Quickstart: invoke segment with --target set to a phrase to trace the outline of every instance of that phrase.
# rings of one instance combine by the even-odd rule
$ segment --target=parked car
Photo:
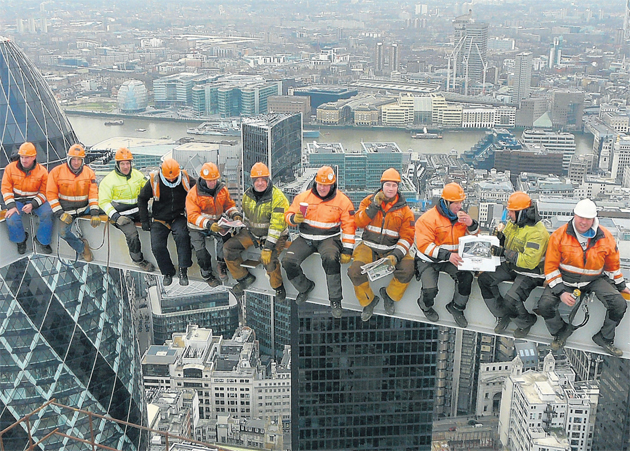
[[[449,431],[455,431],[457,430],[456,426],[453,426],[449,428]]]

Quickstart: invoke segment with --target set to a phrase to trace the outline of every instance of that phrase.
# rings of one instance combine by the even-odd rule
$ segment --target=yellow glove
[[[65,212],[63,212],[59,218],[61,222],[65,223],[66,224],[71,224],[73,219],[71,215]]]
[[[261,253],[261,263],[266,266],[267,265],[271,262],[272,252],[272,250],[270,249],[263,249]]]
[[[299,224],[304,222],[305,219],[301,212],[296,212],[293,217],[293,221],[295,224]]]
[[[211,226],[210,229],[212,232],[217,233],[221,230],[220,225],[219,227],[218,223],[214,222]]]
[[[93,228],[95,228],[99,226],[101,222],[101,220],[100,216],[96,215],[91,217],[90,224]]]
[[[346,264],[350,262],[352,258],[352,255],[350,254],[341,254],[340,257],[340,263],[342,264]]]
[[[383,191],[381,190],[375,195],[373,199],[375,203],[379,206],[380,206],[385,199],[385,195]]]
[[[398,262],[397,258],[395,255],[391,254],[386,257],[390,262],[391,265],[395,267]]]

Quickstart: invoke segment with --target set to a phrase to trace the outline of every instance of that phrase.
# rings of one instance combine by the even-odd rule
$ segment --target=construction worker
[[[606,307],[607,312],[601,330],[591,338],[598,345],[614,356],[620,357],[624,353],[614,345],[615,330],[623,318],[627,308],[626,301],[620,293],[630,294],[620,269],[620,257],[615,239],[607,229],[598,224],[596,204],[588,198],[576,203],[573,219],[552,233],[547,250],[544,270],[548,284],[539,300],[538,309],[554,339],[551,345],[552,350],[558,350],[564,347],[567,339],[575,329],[573,325],[566,323],[561,317],[558,310],[560,302],[572,308],[580,295],[594,292],[597,297]]]
[[[150,231],[151,239],[151,249],[163,278],[163,286],[170,286],[176,272],[167,247],[168,236],[172,232],[176,246],[178,258],[178,276],[180,285],[185,286],[189,284],[187,269],[192,266],[191,243],[188,231],[185,207],[186,197],[191,188],[191,182],[186,171],[181,170],[177,161],[171,158],[166,158],[161,165],[160,170],[151,172],[150,177],[138,195],[138,201],[139,215],[143,230]],[[153,199],[151,214],[149,214],[148,202]]]
[[[132,261],[143,270],[149,272],[154,271],[154,265],[144,259],[141,248],[141,244],[135,222],[139,221],[138,195],[146,182],[145,178],[142,173],[132,167],[133,154],[124,147],[118,149],[115,154],[115,169],[102,180],[99,186],[99,206],[108,216],[115,227],[122,231],[125,236]]]
[[[509,220],[503,231],[493,233],[500,239],[500,246],[491,246],[492,255],[504,257],[504,261],[496,268],[495,272],[482,272],[478,277],[478,283],[485,302],[491,312],[497,319],[497,325],[494,330],[497,334],[505,332],[512,318],[517,327],[513,334],[515,338],[525,338],[537,320],[537,316],[527,311],[524,304],[532,290],[544,284],[544,258],[549,239],[549,235],[527,193],[518,190],[509,197],[507,205],[507,213]],[[505,281],[514,281],[505,297],[501,296],[497,285]]]
[[[47,169],[36,161],[37,153],[35,146],[29,142],[25,142],[20,147],[18,152],[19,158],[5,167],[1,187],[3,197],[7,212],[5,217],[9,232],[10,241],[16,243],[19,255],[25,253],[28,236],[23,227],[21,214],[35,214],[40,218],[35,240],[39,245],[40,251],[45,254],[52,254],[50,244],[52,236],[53,218],[52,210],[46,198],[46,189],[48,177]]]
[[[255,276],[241,266],[243,260],[241,256],[242,252],[253,245],[261,249],[261,261],[269,277],[271,286],[276,292],[275,297],[277,302],[283,302],[286,298],[286,292],[283,282],[281,268],[278,257],[286,245],[288,237],[288,231],[284,216],[285,212],[289,205],[287,198],[281,190],[272,184],[268,167],[262,163],[258,162],[253,165],[250,172],[252,184],[244,193],[242,205],[246,227],[241,229],[237,234],[226,242],[224,246],[225,257],[228,268],[232,276],[238,283],[232,288],[236,294],[240,294],[256,280]]]
[[[455,290],[453,300],[445,306],[451,314],[460,328],[467,328],[468,322],[464,313],[472,287],[473,273],[468,271],[459,271],[458,267],[462,262],[462,258],[458,255],[459,239],[466,235],[475,235],[479,233],[478,223],[462,210],[462,204],[466,197],[463,189],[458,183],[448,183],[444,188],[439,203],[421,216],[415,224],[415,242],[417,249],[416,262],[416,277],[422,281],[421,295],[416,302],[428,320],[436,322],[440,317],[433,307],[435,298],[438,292],[438,277],[440,271],[447,273],[455,282]]]
[[[224,280],[227,278],[224,259],[223,248],[224,243],[230,238],[230,234],[220,235],[221,228],[218,224],[219,219],[225,214],[232,219],[242,219],[226,186],[220,179],[220,173],[218,167],[213,163],[205,163],[200,170],[200,178],[196,186],[191,189],[186,198],[186,207],[188,218],[188,226],[192,243],[201,271],[201,275],[212,288],[218,286],[222,283],[213,274],[211,264],[211,257],[206,247],[206,237],[214,238],[217,242],[216,248],[217,270],[219,277]]]
[[[94,171],[83,163],[86,155],[83,145],[75,144],[67,151],[67,163],[51,169],[48,179],[46,195],[54,214],[60,221],[59,235],[77,253],[77,257],[81,257],[89,263],[93,258],[87,239],[77,237],[72,231],[72,226],[76,217],[86,214],[89,210],[91,217],[90,225],[97,228],[101,222],[98,204],[98,188]]]
[[[403,198],[399,195],[400,173],[392,168],[388,168],[381,176],[381,188],[375,194],[367,196],[361,203],[355,217],[356,226],[364,229],[361,243],[356,246],[352,256],[353,262],[348,270],[348,274],[354,286],[355,293],[363,309],[361,319],[367,322],[371,317],[375,307],[379,302],[379,297],[375,296],[370,286],[367,274],[362,274],[361,266],[386,257],[395,268],[394,276],[387,287],[382,287],[379,292],[383,299],[386,313],[390,315],[395,314],[395,302],[400,301],[414,275],[414,259],[408,253],[414,239],[414,215]]]
[[[319,252],[327,281],[329,299],[333,317],[338,318],[342,317],[342,306],[341,264],[346,264],[351,261],[355,240],[356,225],[354,219],[355,211],[352,203],[348,197],[337,189],[335,172],[330,166],[323,166],[318,170],[312,188],[297,195],[285,215],[288,225],[298,226],[299,236],[290,246],[282,262],[288,278],[298,292],[296,304],[303,304],[308,298],[309,294],[316,285],[304,275],[300,264],[314,252]],[[307,205],[305,214],[300,209],[301,204]]]

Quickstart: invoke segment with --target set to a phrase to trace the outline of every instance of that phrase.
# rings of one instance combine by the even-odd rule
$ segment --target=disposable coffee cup
[[[308,207],[308,203],[304,202],[301,202],[300,205],[300,211],[303,217],[304,215],[305,217]]]

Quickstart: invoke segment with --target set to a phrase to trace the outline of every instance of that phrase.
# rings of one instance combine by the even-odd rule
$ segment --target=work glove
[[[340,257],[340,263],[342,264],[346,264],[351,262],[352,256],[351,254],[341,254]]]
[[[502,223],[500,224],[492,230],[491,235],[496,236],[499,240],[503,240],[504,236],[504,235],[502,231],[505,227]]]
[[[261,252],[261,263],[266,266],[267,265],[271,262],[272,252],[272,250],[270,249],[263,249]]]
[[[221,227],[217,224],[219,223],[213,222],[210,226],[210,230],[215,233],[219,233],[221,229]]]
[[[493,256],[497,256],[499,257],[504,255],[505,250],[504,248],[500,246],[492,245],[491,248],[491,253]]]
[[[295,224],[299,224],[304,222],[305,219],[302,213],[300,212],[296,212],[293,217],[293,221]]]
[[[236,214],[231,218],[235,221],[241,221],[242,223],[243,219],[242,215],[238,214]]]
[[[151,223],[149,222],[142,222],[142,230],[146,231],[150,231],[151,229]]]
[[[385,199],[385,195],[383,191],[379,191],[373,198],[375,204],[376,203],[379,207]]]
[[[116,225],[120,226],[121,227],[132,223],[133,221],[129,217],[121,215],[116,221]]]
[[[386,257],[390,262],[391,265],[395,267],[398,262],[398,261],[397,257],[393,254],[391,254]]]
[[[66,212],[64,212],[59,216],[60,221],[66,224],[71,224],[73,219],[71,215]]]
[[[95,228],[99,226],[101,222],[101,219],[99,215],[93,215],[90,220],[90,223],[91,227]]]
[[[493,256],[504,256],[505,260],[516,265],[518,257],[518,252],[513,250],[507,249],[503,247],[492,245],[491,248],[491,252]]]

